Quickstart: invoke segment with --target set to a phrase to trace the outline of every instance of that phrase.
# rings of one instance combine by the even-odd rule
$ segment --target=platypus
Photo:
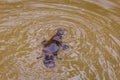
[[[70,47],[68,45],[64,45],[62,42],[62,35],[64,34],[64,30],[62,29],[58,29],[57,32],[50,40],[46,41],[45,40],[40,43],[44,45],[44,46],[42,50],[42,54],[38,57],[36,58],[38,59],[43,57],[44,58],[43,61],[44,65],[48,68],[54,68],[55,67],[55,63],[54,58],[58,59],[59,60],[63,59],[57,56],[59,55],[57,54],[61,47],[63,47],[63,50],[66,50]]]

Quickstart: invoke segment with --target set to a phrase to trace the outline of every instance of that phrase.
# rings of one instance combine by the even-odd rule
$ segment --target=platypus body
[[[38,59],[44,57],[44,58],[43,62],[46,67],[49,68],[54,68],[55,67],[55,63],[54,58],[61,60],[62,59],[58,57],[57,54],[61,47],[63,47],[63,50],[65,50],[69,48],[67,45],[63,45],[62,42],[62,35],[64,34],[64,30],[62,29],[58,29],[56,34],[48,41],[46,42],[45,40],[40,43],[44,45],[44,48],[42,50],[42,55],[36,58]]]

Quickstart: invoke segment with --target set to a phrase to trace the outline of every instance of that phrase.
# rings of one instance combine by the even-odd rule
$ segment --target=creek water
[[[120,0],[0,0],[0,80],[120,80]],[[42,59],[37,60],[36,57],[40,56],[43,45],[39,44],[43,40],[49,40],[56,32],[59,27],[65,30],[65,34],[63,36],[63,43],[69,45],[70,49],[65,51],[61,49],[58,53],[59,56],[62,57],[62,60],[55,60],[56,64],[56,68],[50,69],[46,68],[43,64]]]

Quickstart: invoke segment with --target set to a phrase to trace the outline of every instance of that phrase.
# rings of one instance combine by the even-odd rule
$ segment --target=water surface
[[[120,0],[0,0],[0,80],[119,80],[120,78],[120,21]],[[57,66],[53,69],[49,69],[45,68],[41,60],[36,59],[41,53],[41,49],[44,47],[39,43],[43,40],[49,40],[56,32],[59,27],[65,30],[65,34],[63,37],[63,42],[71,47],[66,51],[60,50],[59,56],[63,58],[62,61],[55,60]]]

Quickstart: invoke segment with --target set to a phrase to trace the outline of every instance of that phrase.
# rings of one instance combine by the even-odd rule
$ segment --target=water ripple
[[[119,24],[120,18],[119,13],[115,10],[119,8],[119,4],[111,1],[99,1],[101,0],[96,1],[90,0],[92,1],[86,0],[82,1],[76,0],[71,0],[67,2],[66,1],[56,2],[36,1],[23,1],[18,0],[15,2],[12,0],[9,1],[5,3],[0,3],[5,6],[0,6],[3,10],[1,14],[0,27],[0,41],[1,45],[0,49],[0,53],[2,53],[0,61],[0,68],[1,72],[0,73],[0,77],[3,76],[1,79],[8,80],[8,79],[17,80],[40,80],[38,79],[45,80],[117,80],[120,78],[118,74],[120,73],[118,72],[120,65],[120,57],[119,53],[120,41],[120,37],[118,34],[120,33]],[[40,45],[40,41],[45,39],[47,40],[51,38],[56,32],[57,28],[62,28],[65,30],[65,34],[63,37],[63,42],[69,45],[70,49],[66,51],[60,50],[59,55],[64,59],[61,61],[56,61],[57,65],[55,69],[46,69],[43,64],[41,60],[36,60],[36,57],[41,54],[42,45]],[[20,1],[22,3],[16,3]]]

